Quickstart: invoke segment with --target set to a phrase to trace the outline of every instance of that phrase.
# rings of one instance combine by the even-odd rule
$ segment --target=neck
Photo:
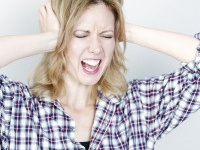
[[[93,90],[97,91],[97,87],[94,85],[84,85],[79,82],[77,82],[72,79],[68,76],[65,78],[66,90],[65,94],[61,99],[61,103],[68,106],[72,108],[79,109],[83,109],[87,107],[92,105],[93,107],[96,103],[96,93],[95,91],[95,95]]]

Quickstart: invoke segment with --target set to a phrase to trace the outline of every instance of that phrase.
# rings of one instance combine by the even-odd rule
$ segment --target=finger
[[[39,18],[39,26],[40,32],[45,32],[44,30],[44,26],[43,28],[45,22],[43,17],[40,15]]]
[[[44,14],[43,16],[40,12],[38,16],[39,18],[39,20],[41,23],[44,22],[45,19]]]
[[[51,2],[49,2],[51,1],[47,2],[45,6],[49,9],[51,8]]]
[[[45,6],[41,6],[38,13],[39,20],[40,32],[45,32],[44,29],[44,28],[46,21],[46,14],[47,16],[46,7]]]
[[[46,11],[49,13],[54,14],[52,7],[51,2],[48,2],[46,5]]]
[[[42,0],[41,3],[41,5],[45,5],[52,0]]]
[[[41,6],[39,10],[39,15],[44,16],[42,17],[46,17],[47,9],[46,11],[46,6]]]

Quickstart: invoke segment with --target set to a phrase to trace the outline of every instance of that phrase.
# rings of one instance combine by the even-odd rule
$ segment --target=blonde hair
[[[52,7],[60,23],[60,29],[57,46],[55,51],[44,54],[43,58],[35,70],[32,79],[32,83],[31,90],[33,94],[37,97],[43,97],[48,96],[55,99],[63,95],[66,90],[64,80],[64,73],[67,70],[66,65],[67,63],[64,50],[65,51],[68,44],[72,36],[73,27],[81,15],[89,6],[94,5],[100,3],[104,3],[112,12],[115,18],[115,39],[116,43],[114,52],[113,57],[110,64],[107,68],[105,72],[98,83],[93,88],[93,94],[96,94],[97,86],[100,87],[101,91],[105,94],[112,94],[118,97],[123,95],[127,89],[126,81],[124,77],[124,73],[126,70],[124,63],[125,59],[123,50],[120,49],[119,41],[124,41],[124,49],[125,47],[125,40],[126,42],[124,23],[124,19],[122,11],[121,6],[120,0],[116,1],[117,0],[51,0]]]

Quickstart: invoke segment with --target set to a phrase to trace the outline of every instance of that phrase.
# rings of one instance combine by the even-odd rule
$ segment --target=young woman
[[[22,83],[13,81],[4,75],[0,75],[0,121],[1,149],[127,149],[142,150],[153,149],[156,141],[176,127],[187,118],[189,114],[198,110],[200,106],[200,93],[199,89],[200,81],[200,64],[198,55],[199,47],[199,40],[191,36],[141,27],[130,24],[125,25],[120,1],[112,0],[53,0],[45,6],[41,8],[40,14],[41,22],[41,29],[44,33],[33,35],[10,37],[2,37],[0,40],[0,55],[5,57],[0,60],[1,67],[15,60],[28,56],[40,53],[45,53],[33,76],[32,84],[30,88]],[[124,56],[119,44],[120,41],[126,42],[126,40],[167,54],[185,63],[179,70],[170,74],[144,80],[134,80],[126,83],[123,73],[126,69],[124,63]],[[54,13],[51,8],[51,4],[54,11]],[[11,45],[7,43],[14,43]]]

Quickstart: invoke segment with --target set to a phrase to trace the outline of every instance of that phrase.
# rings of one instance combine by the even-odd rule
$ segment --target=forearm
[[[188,62],[193,61],[195,57],[197,52],[196,49],[199,43],[199,41],[192,36],[171,32],[153,29],[137,26],[130,24],[126,24],[126,29],[127,41],[158,51],[166,54],[182,62]]]
[[[1,55],[0,62],[0,68],[18,59],[34,55],[50,51],[54,49],[55,49],[57,41],[57,33],[49,32],[48,33],[44,33],[28,35],[14,36],[0,37],[0,57]]]

